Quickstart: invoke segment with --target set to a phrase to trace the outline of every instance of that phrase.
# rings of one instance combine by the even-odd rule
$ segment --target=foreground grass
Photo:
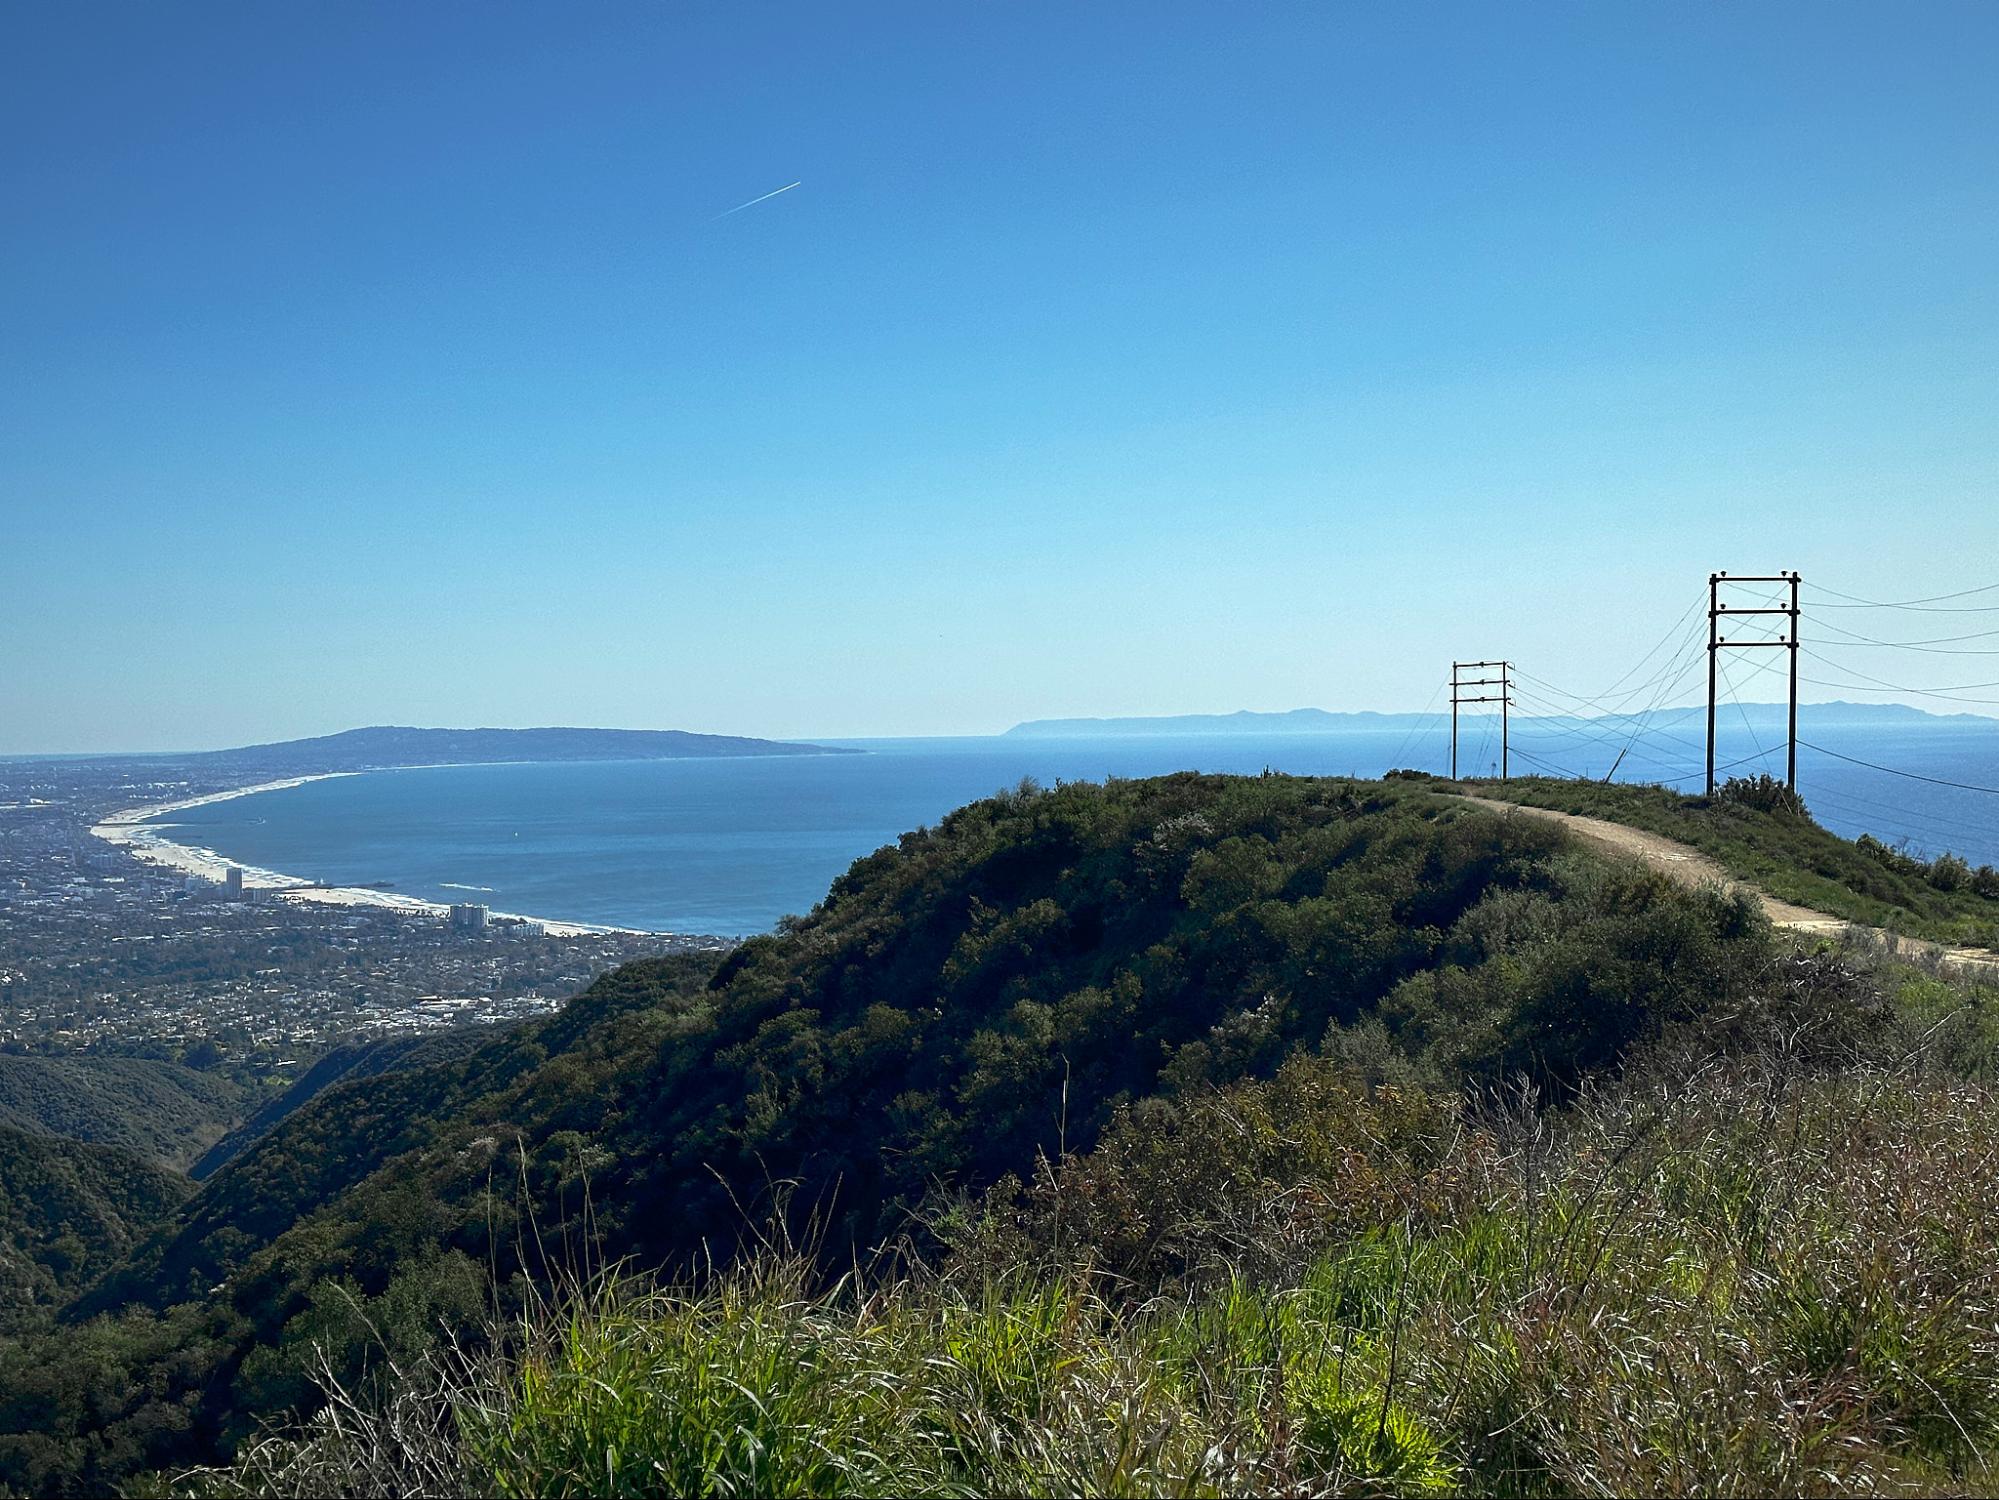
[[[1533,777],[1439,785],[1459,786],[1478,795],[1615,821],[1688,844],[1713,858],[1727,870],[1783,900],[1863,924],[1934,941],[1999,948],[1999,877],[1989,870],[1973,871],[1950,856],[1926,862],[1871,840],[1845,841],[1804,815],[1725,793],[1751,784],[1731,783],[1713,799],[1685,795],[1660,786]]]
[[[944,1216],[954,1250],[931,1269],[825,1279],[779,1248],[702,1285],[673,1289],[613,1275],[532,1309],[481,1355],[446,1353],[384,1375],[379,1395],[340,1393],[309,1429],[252,1448],[233,1469],[184,1476],[184,1492],[244,1494],[1291,1494],[1988,1493],[1999,1483],[1999,1103],[1962,1065],[1991,1038],[1960,992],[1905,974],[1933,1015],[1891,1014],[1838,986],[1817,985],[1810,1013],[1744,1019],[1768,1044],[1728,1060],[1684,1049],[1556,1112],[1531,1097],[1419,1100],[1316,1061],[1117,1126],[1101,1148]]]

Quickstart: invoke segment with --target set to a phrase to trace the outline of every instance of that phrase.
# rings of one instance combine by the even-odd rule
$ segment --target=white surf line
[[[105,830],[121,828],[175,812],[270,791],[286,789],[316,781],[364,774],[352,771],[309,774],[162,803],[112,813],[89,831],[100,837],[112,838]]]
[[[120,811],[92,826],[88,831],[144,863],[221,885],[231,868],[241,868],[245,889],[268,891],[280,898],[339,907],[370,907],[439,918],[448,916],[449,905],[407,895],[358,887],[326,886],[304,877],[242,864],[205,847],[174,841],[166,828],[153,825],[150,820],[202,806],[319,781],[370,773],[352,771],[310,774]],[[495,910],[490,916],[539,923],[548,937],[572,937],[607,935],[670,936],[642,929],[550,919]],[[385,767],[380,770],[429,769],[434,767]]]

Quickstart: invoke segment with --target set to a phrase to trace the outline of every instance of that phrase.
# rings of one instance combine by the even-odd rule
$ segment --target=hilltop
[[[1697,850],[1730,875],[1781,901],[1840,921],[1943,945],[1970,944],[1999,950],[1999,872],[1946,853],[1926,860],[1866,835],[1850,842],[1831,833],[1811,819],[1805,804],[1770,777],[1731,779],[1710,799],[1651,785],[1531,777],[1458,783],[1406,771],[1397,777],[1475,793],[1477,797],[1609,822],[1670,840],[1690,859]]]

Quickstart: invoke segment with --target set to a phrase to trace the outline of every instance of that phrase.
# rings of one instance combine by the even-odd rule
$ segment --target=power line
[[[1593,697],[1563,691],[1561,695],[1599,708],[1615,695],[1618,688],[1673,639],[1674,635],[1700,608],[1700,601],[1696,598],[1653,647],[1630,668],[1599,694]],[[1619,704],[1643,693],[1657,677],[1650,679],[1618,698]],[[1544,686],[1553,688],[1555,684],[1543,682]],[[1525,678],[1528,674],[1516,672]]]
[[[1943,638],[1932,638],[1921,641],[1887,641],[1848,630],[1831,623],[1814,620],[1815,624],[1849,638],[1856,642],[1880,647],[1929,651],[1935,654],[1966,654],[1999,655],[1999,649],[1975,648],[1952,651],[1935,649],[1948,643],[1999,636],[1999,630],[1984,631]]]
[[[1517,674],[1551,697],[1564,701],[1553,705],[1564,716],[1605,722],[1626,721],[1641,716],[1642,711],[1626,707],[1630,702],[1649,693],[1657,703],[1656,688],[1685,674],[1690,650],[1699,643],[1691,639],[1673,659],[1664,664],[1658,672],[1613,704],[1609,700],[1595,699],[1577,694],[1543,678]]]
[[[1649,725],[1642,714],[1619,715],[1614,719],[1589,719],[1562,712],[1542,700],[1523,696],[1517,700],[1538,709],[1555,709],[1549,717],[1523,721],[1519,727],[1527,732],[1585,741],[1592,744],[1626,749],[1642,740],[1648,743],[1659,741],[1696,752],[1700,749],[1697,743],[1668,729]],[[1553,722],[1569,727],[1549,727]],[[1686,709],[1673,711],[1684,715]]]
[[[1758,754],[1743,757],[1716,767],[1716,775],[1762,759],[1766,759],[1769,752],[1759,752]],[[1706,773],[1702,770],[1677,777],[1664,779],[1658,784],[1665,785],[1673,785],[1684,782],[1702,779]]]
[[[1487,753],[1490,747],[1492,738],[1492,725],[1491,716],[1487,715],[1482,728],[1478,748],[1472,760],[1473,777],[1481,775],[1480,767],[1487,765]]]
[[[1571,746],[1551,746],[1539,741],[1530,742],[1539,754],[1569,757],[1595,753],[1611,758],[1614,764],[1619,755],[1633,764],[1643,764],[1664,769],[1674,768],[1685,763],[1683,758],[1662,759],[1642,751],[1632,754],[1629,746],[1619,744],[1615,739],[1605,738],[1582,741],[1582,750]],[[1519,749],[1520,733],[1517,725],[1515,731],[1515,748]]]
[[[1801,648],[1804,652],[1834,668],[1855,676],[1865,677],[1879,686],[1870,687],[1857,683],[1831,681],[1801,674],[1799,680],[1841,691],[1868,693],[1896,692],[1931,697],[1942,701],[1959,704],[1968,703],[1999,704],[1999,700],[1960,696],[1946,691],[1917,688],[1872,677],[1810,648]],[[1746,664],[1754,671],[1781,675],[1781,669],[1753,661]]]
[[[1688,633],[1680,649],[1651,677],[1619,698],[1617,710],[1607,710],[1604,699],[1587,699],[1540,678],[1532,679],[1546,689],[1583,705],[1605,711],[1603,717],[1614,717],[1630,728],[1619,751],[1620,761],[1650,731],[1653,718],[1697,665],[1703,633],[1697,628]],[[1656,688],[1646,707],[1636,716],[1623,711],[1623,705],[1649,688]],[[1690,742],[1659,730],[1664,737],[1693,748]],[[1689,611],[1680,618],[1683,623],[1701,605],[1697,598]]]
[[[1431,713],[1445,687],[1440,683],[1434,690],[1416,723],[1409,728],[1396,752],[1391,764],[1391,768],[1399,764],[1418,733],[1427,726],[1428,718],[1442,716]]]
[[[1750,742],[1757,747],[1757,755],[1746,759],[1759,759],[1767,763],[1768,756],[1771,752],[1763,750],[1747,714],[1746,709],[1731,681],[1727,670],[1718,671],[1721,684],[1736,708]]]
[[[1670,741],[1698,752],[1700,744],[1650,724],[1667,698],[1697,669],[1704,640],[1703,631],[1693,631],[1676,661],[1654,676],[1659,688],[1643,713],[1603,716],[1634,725],[1629,737],[1596,731],[1601,720],[1571,720],[1575,727],[1565,732],[1606,751],[1617,747],[1621,759],[1629,759],[1662,768],[1685,761],[1664,761],[1642,752],[1632,755],[1633,748],[1649,736]],[[1717,774],[1756,761],[1766,762],[1773,751],[1762,748],[1733,685],[1724,678],[1724,685],[1737,708],[1756,752],[1716,768]],[[1515,687],[1516,698],[1560,711],[1560,706]],[[1676,722],[1701,711],[1697,706],[1665,711],[1668,722]],[[1705,772],[1658,778],[1659,784],[1668,785],[1699,779]],[[1537,682],[1557,693],[1565,691],[1536,677]],[[1752,668],[1762,671],[1780,670],[1752,662]],[[1535,720],[1524,720],[1520,728],[1530,730]],[[1675,664],[1679,667],[1677,678],[1668,676]]]
[[[1512,748],[1512,753],[1539,767],[1549,775],[1562,779],[1581,779],[1578,774],[1556,766],[1515,744]]]
[[[1836,669],[1878,685],[1878,688],[1938,698],[1943,701],[1999,704],[1999,699],[1968,697],[1959,696],[1963,693],[1986,688],[1999,687],[1999,681],[1932,689],[1919,688],[1891,682],[1868,674],[1810,648],[1803,648],[1806,653]],[[1844,687],[1849,685],[1819,682],[1820,686]]]
[[[1917,609],[1922,606],[1999,590],[1999,582],[1961,591],[1912,600],[1898,601],[1875,601],[1852,595],[1820,585],[1807,585],[1817,592],[1822,592],[1850,602],[1839,605],[1820,605],[1824,608],[1843,608],[1864,607],[1902,609]],[[1969,607],[1965,612],[1988,610],[1999,610],[1999,605]],[[1957,611],[1932,611],[1937,612],[1961,612]]]
[[[1699,638],[1699,631],[1690,631],[1680,650],[1674,652],[1652,676],[1622,694],[1616,693],[1615,689],[1638,669],[1629,671],[1608,689],[1595,696],[1575,693],[1549,681],[1517,670],[1515,675],[1537,683],[1559,696],[1606,714],[1620,714],[1624,704],[1643,695],[1674,671],[1676,662]],[[1676,631],[1699,606],[1698,600],[1675,626]],[[1655,646],[1646,658],[1656,654],[1659,647]]]
[[[1697,671],[1701,653],[1702,635],[1698,629],[1689,636],[1680,658],[1682,664],[1676,677],[1661,685],[1626,741],[1625,754],[1638,742],[1639,738],[1650,731],[1653,720],[1667,698],[1673,695],[1689,675]],[[1677,742],[1686,743],[1677,736],[1669,736]]]
[[[1999,827],[1957,817],[1918,811],[1899,804],[1884,803],[1847,790],[1828,792],[1821,788],[1814,791],[1811,802],[1814,809],[1826,804],[1863,823],[1873,821],[1883,812],[1905,824],[1927,825],[1932,837],[1947,841],[1958,839],[1968,833],[1987,839],[1999,839]]]
[[[1801,740],[1809,748],[1843,761],[1885,773],[1941,786],[1995,795],[1999,795],[1999,788],[1977,785],[1921,775],[1884,766],[1847,755]]]
[[[1621,746],[1617,736],[1573,729],[1567,730],[1541,728],[1547,721],[1529,719],[1514,726],[1515,737],[1551,753],[1587,753],[1592,750],[1615,750]]]
[[[1600,720],[1581,718],[1553,703],[1517,688],[1514,695],[1517,701],[1548,710],[1570,727],[1553,729],[1535,727],[1549,723],[1546,719],[1522,719],[1515,732],[1537,733],[1582,740],[1599,746],[1628,748],[1645,731],[1641,715],[1626,714]],[[1697,742],[1656,729],[1653,734],[1693,750],[1700,748]],[[1633,728],[1629,735],[1623,732],[1626,728]]]

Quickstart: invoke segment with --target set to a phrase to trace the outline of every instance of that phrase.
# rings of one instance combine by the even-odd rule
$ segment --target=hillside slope
[[[335,1088],[209,1182],[173,1238],[91,1295],[88,1312],[130,1299],[161,1307],[224,1279],[254,1249],[397,1156],[393,1181],[431,1201],[482,1205],[488,1163],[501,1140],[540,1149],[558,1179],[566,1156],[596,1160],[597,1224],[621,1248],[661,1262],[732,1242],[771,1178],[799,1179],[807,1196],[834,1192],[840,1241],[876,1244],[938,1183],[986,1183],[1067,1142],[1086,1145],[1121,1101],[1271,1071],[1293,1050],[1323,1047],[1368,1018],[1398,1031],[1411,1051],[1459,1074],[1531,1067],[1557,1081],[1609,1063],[1650,1024],[1739,990],[1763,939],[1749,910],[1580,857],[1556,833],[1416,792],[1308,779],[1178,777],[1024,795],[975,805],[855,865],[812,916],[784,934],[743,944],[704,985],[699,966],[639,964],[601,984],[559,1019],[484,1048],[464,1064]],[[454,1243],[483,1259],[494,1251],[480,1226],[464,1225]]]
[[[337,1083],[356,1081],[391,1072],[415,1070],[460,1060],[492,1040],[497,1031],[485,1026],[461,1026],[437,1033],[345,1042],[330,1049],[282,1094],[269,1100],[247,1120],[209,1148],[188,1168],[188,1175],[198,1182],[206,1180],[257,1140]]]
[[[0,1406],[0,1482],[48,1482],[114,1450],[122,1463],[156,1465],[225,1449],[264,1415],[310,1398],[305,1351],[318,1344],[356,1376],[374,1348],[416,1348],[440,1326],[464,1326],[520,1275],[542,1278],[584,1254],[667,1268],[724,1260],[780,1196],[833,1262],[913,1233],[934,1196],[1032,1172],[1038,1155],[1087,1148],[1125,1105],[1270,1075],[1299,1052],[1356,1057],[1447,1083],[1525,1069],[1559,1091],[1661,1028],[1744,996],[1771,962],[1768,929],[1749,907],[1577,851],[1558,833],[1409,787],[1297,778],[1183,776],[1015,793],[973,805],[855,864],[811,915],[712,964],[657,960],[610,974],[556,1017],[501,1036],[463,1061],[335,1085],[216,1174],[186,1208],[69,1311],[83,1350],[118,1399],[76,1413],[42,1468],[8,1468],[7,1409]],[[0,1374],[39,1389],[34,1350],[21,1348]]]
[[[88,1056],[0,1055],[0,1126],[79,1141],[119,1146],[176,1169],[184,1168],[242,1119],[246,1094],[237,1083],[218,1075],[152,1059]]]
[[[59,1140],[47,1135],[0,1127],[0,1329],[59,1305],[194,1192],[192,1183],[123,1148]]]

